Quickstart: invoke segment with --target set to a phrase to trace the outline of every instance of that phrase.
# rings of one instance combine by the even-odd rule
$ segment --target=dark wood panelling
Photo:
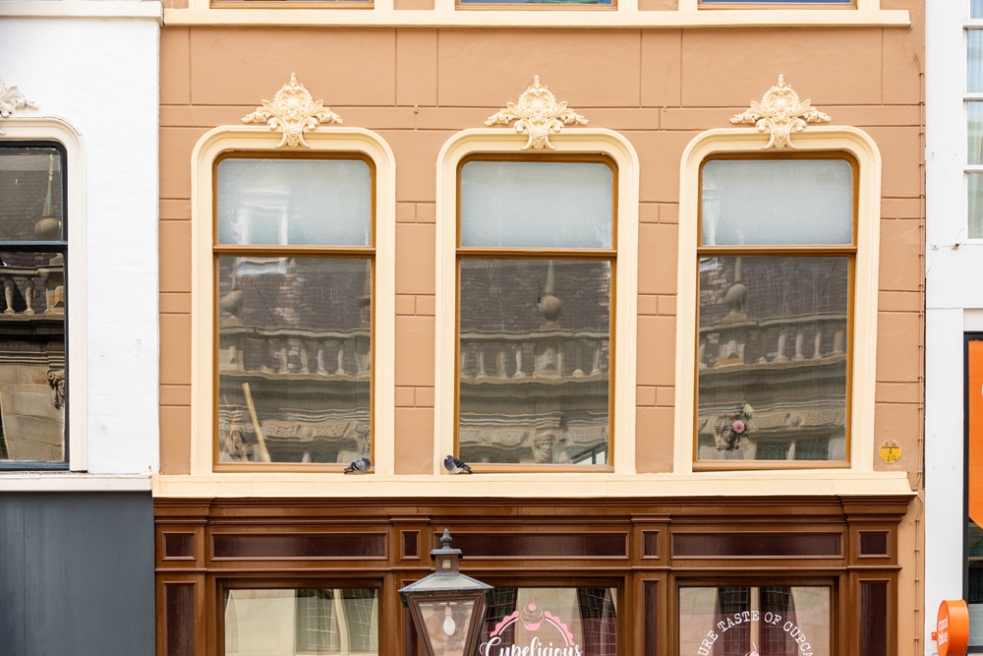
[[[299,559],[349,559],[386,558],[386,534],[342,534],[320,535],[303,534],[285,535],[258,535],[212,534],[212,556],[213,560],[226,559],[235,560],[258,559],[284,560]]]
[[[194,533],[169,533],[165,532],[162,536],[163,540],[163,560],[175,560],[194,559]]]
[[[888,548],[888,532],[868,532],[860,531],[860,557],[884,557],[889,555]]]
[[[194,584],[184,583],[164,584],[164,624],[165,652],[166,656],[194,656]]]
[[[888,581],[865,581],[860,582],[860,653],[864,656],[888,656],[888,617],[889,613],[888,600]]]
[[[470,557],[487,559],[492,558],[627,558],[627,534],[621,534],[554,534],[544,533],[528,534],[510,533],[488,534],[454,533],[454,547],[460,549]],[[438,546],[435,541],[440,538],[435,535],[434,549]]]
[[[686,534],[674,533],[673,538],[673,557],[678,558],[742,558],[765,557],[795,558],[838,557],[842,554],[841,544],[842,536],[838,533],[767,534],[763,533],[727,534]]]

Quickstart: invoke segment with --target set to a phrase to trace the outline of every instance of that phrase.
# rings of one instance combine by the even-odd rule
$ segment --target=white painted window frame
[[[41,116],[19,117],[4,119],[0,127],[5,133],[0,135],[0,143],[15,141],[52,141],[64,146],[67,154],[67,197],[64,202],[67,219],[67,257],[68,328],[67,393],[69,398],[68,431],[69,469],[73,472],[85,472],[88,468],[86,432],[87,423],[86,419],[88,390],[86,371],[86,243],[85,154],[81,133],[63,118],[55,116]]]
[[[635,455],[637,288],[639,173],[638,157],[631,143],[617,132],[605,129],[575,129],[549,137],[557,154],[605,154],[613,160],[618,169],[617,208],[617,282],[615,290],[615,334],[613,444],[614,457],[612,463],[616,475],[635,474]],[[459,162],[471,154],[523,155],[527,137],[510,130],[478,128],[459,132],[446,142],[438,155],[436,202],[437,239],[436,250],[436,372],[433,474],[447,474],[442,465],[445,455],[454,453],[456,377],[455,359],[457,327],[457,179]],[[520,476],[549,477],[549,472]]]
[[[279,152],[281,134],[263,126],[220,126],[203,135],[194,148],[192,156],[192,363],[191,476],[212,476],[214,431],[213,382],[214,347],[213,338],[214,306],[213,251],[213,164],[220,155],[232,151],[268,151],[272,154]],[[394,431],[395,375],[393,366],[395,339],[395,158],[390,147],[377,133],[360,128],[330,128],[306,133],[305,138],[312,153],[327,152],[364,154],[373,160],[376,178],[374,326],[373,399],[373,436],[374,470],[377,475],[392,475],[394,470]],[[248,478],[272,482],[313,476],[308,472],[282,473],[233,472],[220,474],[225,480]],[[318,477],[342,476],[334,473],[316,473]]]
[[[876,368],[879,241],[880,232],[881,156],[872,137],[857,128],[836,126],[816,126],[794,136],[797,152],[848,152],[856,158],[858,165],[857,253],[855,262],[853,324],[850,338],[853,350],[849,467],[822,470],[835,477],[838,472],[868,473],[873,471]],[[698,216],[700,193],[700,164],[710,156],[723,153],[760,154],[767,139],[754,129],[726,128],[703,132],[691,141],[682,155],[680,186],[676,376],[675,395],[674,472],[683,474],[693,472],[695,431],[697,298],[698,292],[697,257]]]

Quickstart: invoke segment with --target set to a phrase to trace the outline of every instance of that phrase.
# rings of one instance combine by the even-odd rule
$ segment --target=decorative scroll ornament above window
[[[791,141],[792,133],[804,131],[808,123],[828,123],[831,117],[811,107],[811,100],[800,101],[795,91],[784,82],[783,75],[779,75],[778,83],[765,93],[760,104],[752,101],[750,108],[730,119],[732,124],[755,124],[760,132],[769,132],[770,138],[764,149],[773,147],[776,149],[795,148]]]
[[[322,100],[314,101],[309,91],[297,81],[293,72],[290,79],[274,96],[273,101],[263,100],[262,105],[253,112],[242,118],[243,123],[265,123],[273,130],[282,131],[282,138],[277,147],[309,147],[304,138],[304,131],[313,130],[322,123],[342,123],[342,119],[328,108],[324,108]]]
[[[34,109],[38,108],[37,104],[29,100],[20,92],[16,86],[7,87],[6,83],[0,77],[0,118],[5,119],[10,117],[12,113],[18,110],[29,108]],[[0,135],[5,134],[4,130],[0,129]]]
[[[566,125],[574,124],[583,125],[588,124],[588,120],[567,107],[566,101],[557,103],[554,95],[544,86],[540,84],[539,77],[535,76],[534,83],[521,94],[517,103],[508,102],[505,108],[487,119],[484,124],[490,126],[497,124],[508,125],[511,121],[516,120],[514,127],[517,133],[528,132],[528,140],[522,150],[532,149],[539,150],[547,148],[556,149],[549,141],[550,132],[559,132]]]

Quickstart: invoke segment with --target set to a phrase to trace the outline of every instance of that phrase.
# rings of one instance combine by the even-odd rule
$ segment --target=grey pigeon
[[[444,467],[452,474],[471,474],[472,472],[471,467],[459,459],[449,454],[444,461]]]
[[[344,473],[365,474],[371,466],[370,458],[362,456],[364,457],[354,460],[344,469]]]

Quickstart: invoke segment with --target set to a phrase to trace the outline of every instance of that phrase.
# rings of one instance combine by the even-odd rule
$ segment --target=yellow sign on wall
[[[902,451],[900,444],[893,440],[887,440],[882,442],[879,448],[879,454],[882,461],[888,464],[896,463],[901,457]]]

